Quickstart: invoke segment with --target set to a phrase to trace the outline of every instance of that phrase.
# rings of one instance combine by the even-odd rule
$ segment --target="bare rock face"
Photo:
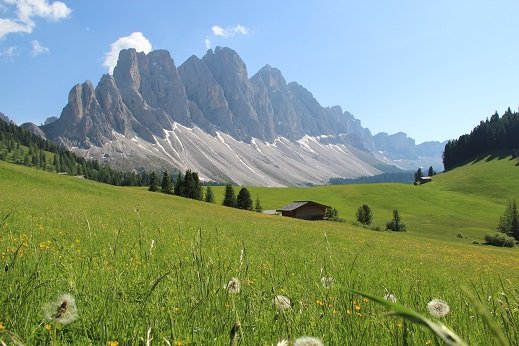
[[[210,131],[216,128],[232,135],[236,135],[233,125],[233,115],[227,102],[223,88],[217,81],[204,61],[195,56],[192,56],[181,65],[178,70],[180,78],[185,87],[187,97],[192,103],[196,105],[202,116],[205,120],[202,125],[202,119],[194,122],[204,130]]]
[[[177,68],[168,51],[158,50],[145,54],[132,49],[121,50],[113,75],[103,75],[96,88],[88,81],[71,88],[67,104],[56,121],[41,126],[41,131],[47,138],[72,148],[81,155],[103,160],[120,169],[160,169],[168,167],[180,169],[193,169],[208,179],[223,181],[231,180],[243,184],[284,185],[326,182],[329,177],[348,177],[378,173],[377,167],[391,165],[378,152],[380,146],[390,151],[395,141],[380,136],[376,138],[349,113],[342,110],[340,106],[322,107],[309,90],[294,82],[287,83],[280,70],[267,65],[249,79],[246,65],[236,52],[228,48],[217,47],[200,58],[192,56]],[[404,141],[401,151],[416,144]],[[435,150],[424,147],[422,151],[429,154]]]
[[[4,113],[0,112],[0,120],[5,122],[10,123],[10,120]]]

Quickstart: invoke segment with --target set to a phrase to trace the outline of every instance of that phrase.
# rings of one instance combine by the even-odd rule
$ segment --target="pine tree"
[[[393,219],[387,223],[386,224],[386,230],[397,231],[406,231],[406,226],[401,220],[401,218],[397,209],[393,210]]]
[[[174,187],[174,194],[178,196],[183,196],[183,180],[180,170],[179,172],[176,179]]]
[[[422,169],[420,168],[416,171],[415,176],[415,182],[419,182],[421,177],[423,177]]]
[[[213,192],[211,186],[207,186],[205,196],[205,202],[211,203],[215,203],[215,200]]]
[[[254,211],[260,213],[264,212],[263,211],[263,209],[260,202],[259,196],[257,196],[255,202],[254,207]]]
[[[234,190],[232,184],[228,183],[225,188],[225,193],[224,200],[222,204],[225,206],[231,207],[235,207],[236,205],[236,199]]]
[[[428,170],[428,176],[431,177],[434,175],[434,171],[432,166],[430,166]]]
[[[363,225],[370,225],[372,222],[373,216],[372,212],[370,208],[367,204],[363,204],[363,205],[359,207],[356,213],[356,217],[357,221]]]
[[[161,190],[163,193],[170,194],[172,193],[171,181],[167,171],[164,171],[163,174],[161,186]]]
[[[158,191],[158,184],[157,177],[155,171],[152,171],[150,175],[150,182],[149,191],[156,192]]]
[[[250,193],[247,188],[243,187],[239,190],[238,196],[236,202],[236,208],[241,209],[248,210],[252,210],[253,204]]]

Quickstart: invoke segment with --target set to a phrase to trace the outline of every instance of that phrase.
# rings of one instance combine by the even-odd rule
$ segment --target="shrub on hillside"
[[[386,223],[386,230],[395,231],[406,231],[406,224],[402,222],[401,218],[397,209],[393,210],[393,219],[390,221]]]
[[[515,245],[515,239],[512,237],[506,235],[506,234],[498,232],[492,235],[488,234],[485,235],[484,239],[486,243],[491,245],[505,247],[514,247]]]

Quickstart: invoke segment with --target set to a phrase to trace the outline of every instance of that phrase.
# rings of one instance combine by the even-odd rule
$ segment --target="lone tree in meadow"
[[[369,206],[367,204],[363,204],[363,205],[359,207],[356,213],[356,217],[357,221],[363,225],[369,225],[371,224],[373,219],[373,215],[371,210]]]
[[[156,192],[158,191],[158,180],[155,172],[153,170],[150,175],[150,182],[149,191]]]
[[[497,228],[500,232],[504,233],[511,237],[513,237],[517,240],[519,240],[519,213],[516,204],[515,200],[509,200],[508,205],[503,214],[500,218]]]
[[[401,218],[397,209],[393,210],[393,219],[390,221],[386,223],[386,230],[397,231],[406,231],[406,225],[402,222]]]
[[[163,193],[170,194],[172,193],[172,189],[171,182],[169,175],[166,170],[165,172],[164,170],[163,174],[161,186],[161,189]]]
[[[239,192],[237,197],[236,204],[236,208],[240,209],[249,210],[251,211],[253,207],[253,202],[250,193],[247,188],[243,187],[242,187]]]
[[[205,202],[211,203],[215,203],[215,200],[213,192],[211,186],[207,186],[205,196]]]
[[[228,183],[225,188],[225,193],[224,200],[222,204],[225,206],[231,207],[235,207],[236,205],[236,198],[234,190],[232,184]]]
[[[254,207],[254,211],[260,213],[264,212],[263,211],[263,209],[260,202],[259,196],[257,196],[255,202]]]

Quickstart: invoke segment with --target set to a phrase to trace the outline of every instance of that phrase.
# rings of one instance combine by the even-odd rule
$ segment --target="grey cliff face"
[[[246,65],[236,52],[228,48],[217,47],[214,51],[210,50],[201,58],[192,56],[177,68],[168,51],[159,50],[144,54],[131,49],[121,51],[113,75],[103,75],[95,89],[90,81],[75,86],[71,89],[67,103],[58,119],[40,127],[47,138],[74,148],[83,155],[95,157],[103,149],[111,159],[110,164],[123,169],[143,168],[158,169],[165,167],[188,168],[203,172],[208,179],[218,180],[235,179],[245,183],[249,182],[269,184],[287,183],[276,170],[289,170],[282,174],[294,174],[289,167],[299,167],[302,172],[295,178],[296,183],[323,181],[326,176],[351,176],[376,173],[378,168],[392,163],[376,155],[376,151],[417,151],[416,145],[407,140],[401,142],[379,135],[375,136],[348,112],[344,112],[339,106],[323,107],[306,88],[296,83],[287,83],[280,70],[267,65],[249,79]],[[308,162],[315,160],[320,170],[307,174],[302,157]],[[231,176],[227,169],[256,172],[256,179],[247,175]],[[273,160],[278,155],[298,161],[284,167],[285,162]],[[353,156],[348,159],[337,156],[341,151]],[[430,154],[436,150],[424,146],[421,151]],[[218,143],[207,147],[214,137]],[[349,167],[346,162],[355,162],[355,168]],[[246,157],[256,157],[252,162],[247,162]],[[119,154],[111,155],[113,150]]]

